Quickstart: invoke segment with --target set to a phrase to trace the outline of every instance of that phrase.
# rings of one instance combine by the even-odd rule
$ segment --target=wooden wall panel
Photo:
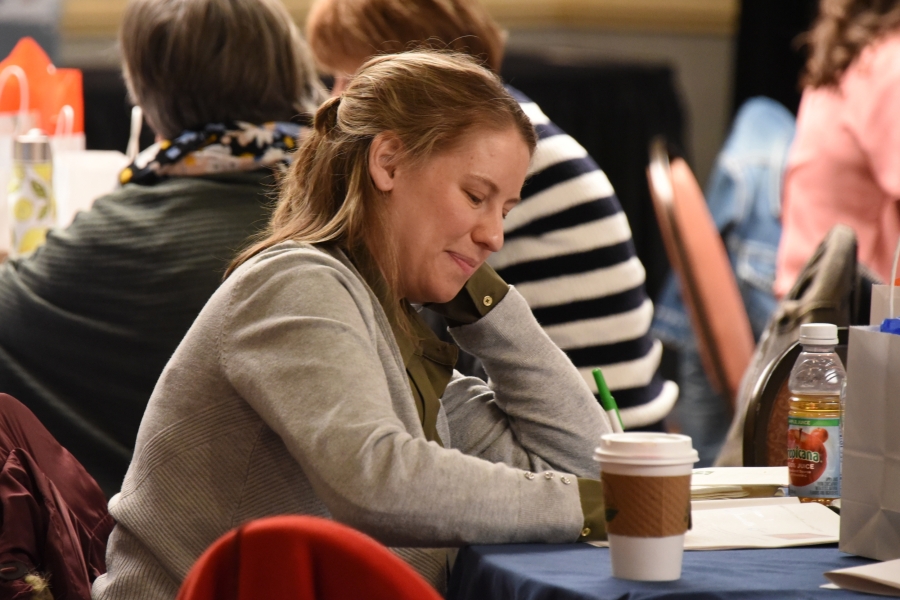
[[[739,0],[483,0],[488,9],[503,26],[511,28],[555,28],[564,27],[612,30],[722,35],[730,35],[735,31],[739,9]],[[61,28],[65,37],[102,37],[115,35],[127,0],[64,0]],[[284,0],[297,23],[304,20],[312,0]]]

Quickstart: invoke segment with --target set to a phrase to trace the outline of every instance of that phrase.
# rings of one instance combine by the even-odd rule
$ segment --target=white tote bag
[[[62,228],[67,227],[73,220],[78,212],[88,210],[96,199],[113,191],[118,185],[119,174],[129,162],[123,153],[116,151],[85,150],[84,134],[72,134],[73,112],[70,106],[64,106],[57,121],[57,131],[51,138],[51,148],[53,164],[53,178],[52,185],[56,202],[56,226]]]
[[[900,434],[900,334],[882,332],[875,326],[851,327],[849,337],[843,447],[840,550],[882,561],[900,558]],[[894,301],[893,297],[888,303],[889,314],[896,315]],[[899,242],[894,263],[895,274],[900,250]],[[900,298],[895,285],[890,292]]]

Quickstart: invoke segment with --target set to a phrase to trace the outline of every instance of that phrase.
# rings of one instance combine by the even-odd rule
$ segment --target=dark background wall
[[[799,36],[810,28],[817,12],[818,0],[742,0],[737,44],[734,92],[734,112],[748,98],[760,95],[767,96],[780,102],[795,114],[800,100],[798,78],[806,58],[805,50],[801,49]]]

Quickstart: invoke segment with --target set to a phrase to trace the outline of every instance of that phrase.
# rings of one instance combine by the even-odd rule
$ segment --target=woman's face
[[[500,131],[481,130],[468,134],[452,149],[440,152],[422,164],[412,165],[395,160],[400,149],[400,142],[388,133],[377,136],[370,147],[369,168],[375,184],[386,196],[389,239],[396,244],[401,296],[414,303],[442,303],[453,299],[490,254],[499,250],[503,243],[503,218],[518,203],[530,161],[529,149],[518,131],[512,127]]]

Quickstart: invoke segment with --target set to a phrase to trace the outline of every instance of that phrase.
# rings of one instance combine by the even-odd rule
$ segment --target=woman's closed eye
[[[469,198],[471,202],[477,206],[481,204],[485,201],[484,200],[475,194],[467,191],[466,194]]]
[[[516,197],[516,199],[509,202],[504,206],[502,214],[502,218],[505,219],[512,209],[516,207],[520,203],[520,199]]]

